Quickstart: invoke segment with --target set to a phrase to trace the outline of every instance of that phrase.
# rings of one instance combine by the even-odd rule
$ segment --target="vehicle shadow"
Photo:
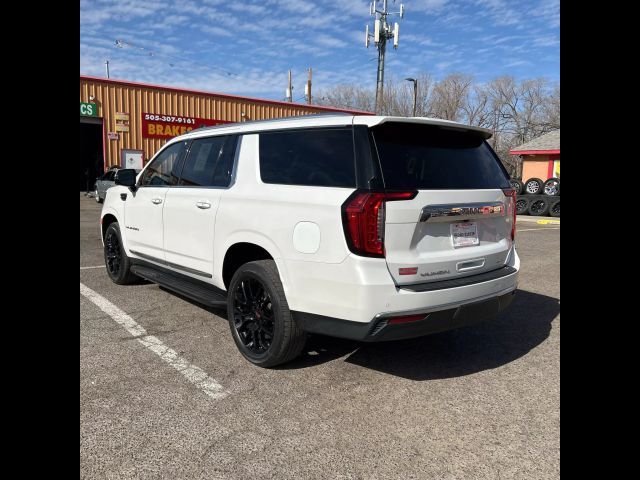
[[[301,356],[289,363],[274,368],[278,370],[290,370],[313,367],[347,355],[345,362],[412,380],[431,380],[464,376],[505,365],[523,356],[548,338],[552,323],[560,311],[559,299],[519,289],[509,308],[494,319],[476,325],[408,340],[374,343],[366,343],[319,335],[311,335]],[[204,309],[226,321],[227,315],[224,309],[204,306],[167,289],[160,287],[190,303]]]
[[[344,361],[352,364],[413,380],[430,380],[464,376],[504,365],[523,356],[548,338],[553,321],[559,313],[560,308],[559,299],[527,291],[519,290],[509,308],[494,319],[472,326],[408,340],[378,343],[362,343],[321,336],[312,336],[302,357],[295,361],[282,366],[283,369],[311,367],[350,354]]]

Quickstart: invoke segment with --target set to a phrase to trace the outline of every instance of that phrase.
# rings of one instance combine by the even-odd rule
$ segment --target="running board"
[[[226,292],[206,283],[178,274],[164,270],[159,267],[148,265],[135,264],[131,266],[131,271],[135,274],[147,280],[160,285],[204,305],[212,307],[226,307],[227,303],[226,298]]]

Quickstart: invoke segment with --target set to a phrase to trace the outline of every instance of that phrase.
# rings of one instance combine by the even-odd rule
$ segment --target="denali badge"
[[[448,274],[451,272],[448,270],[438,270],[440,271],[436,271],[421,273],[420,275],[423,277],[428,277],[436,275]]]

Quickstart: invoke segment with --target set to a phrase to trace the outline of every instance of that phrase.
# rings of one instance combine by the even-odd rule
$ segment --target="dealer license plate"
[[[471,246],[479,245],[478,231],[476,222],[466,222],[462,223],[457,223],[451,224],[451,234],[454,248],[466,247]]]

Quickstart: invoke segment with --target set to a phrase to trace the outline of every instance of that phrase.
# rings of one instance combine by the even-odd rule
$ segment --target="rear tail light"
[[[384,193],[363,191],[356,190],[344,203],[342,209],[343,226],[348,246],[353,253],[364,256],[383,258],[385,254],[384,249],[385,201],[409,200],[415,198],[417,191],[395,192],[388,192]]]
[[[512,215],[512,222],[511,237],[512,241],[515,241],[516,227],[516,190],[511,188],[503,189],[503,193],[507,198],[507,215]]]

